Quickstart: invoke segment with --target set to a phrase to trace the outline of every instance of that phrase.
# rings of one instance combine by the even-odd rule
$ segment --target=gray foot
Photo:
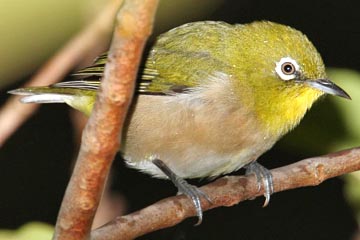
[[[274,191],[273,181],[273,177],[271,173],[268,169],[264,167],[260,164],[255,161],[245,166],[246,170],[246,175],[253,174],[255,174],[257,180],[258,186],[259,191],[262,183],[264,188],[265,194],[264,192],[265,201],[263,205],[263,207],[267,206],[270,201],[270,196]]]
[[[210,204],[212,202],[211,201],[209,197],[205,193],[195,186],[188,183],[183,179],[175,174],[164,162],[158,159],[154,159],[152,162],[169,178],[178,189],[179,192],[184,194],[188,196],[192,201],[196,210],[198,221],[195,225],[197,225],[201,224],[203,218],[203,214],[201,204],[201,200],[200,202],[201,197],[205,198]]]

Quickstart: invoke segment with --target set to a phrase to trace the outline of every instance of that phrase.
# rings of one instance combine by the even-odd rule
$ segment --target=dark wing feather
[[[59,87],[68,87],[85,89],[90,90],[97,90],[100,85],[100,81],[103,75],[103,71],[107,60],[107,52],[95,59],[94,63],[90,66],[80,70],[70,76],[72,76],[82,80],[76,81],[62,82],[52,86]],[[157,70],[141,67],[140,70],[140,77],[138,78],[136,92],[143,94],[157,94],[161,95],[165,93],[158,91],[150,91],[150,87],[154,79],[159,75]]]
[[[103,75],[104,66],[105,66],[107,59],[107,52],[99,56],[95,59],[93,64],[90,66],[80,70],[72,74],[72,76],[80,78],[95,77],[102,77]]]
[[[81,80],[77,81],[72,81],[60,82],[52,85],[52,87],[63,88],[73,88],[85,90],[98,90],[100,86],[100,81],[96,80]]]

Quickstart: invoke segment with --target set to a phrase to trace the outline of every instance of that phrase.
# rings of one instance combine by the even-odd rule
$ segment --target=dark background
[[[205,213],[203,223],[197,227],[192,227],[197,219],[190,219],[172,228],[159,231],[141,238],[142,239],[240,239],[248,240],[255,239],[350,239],[357,227],[353,213],[343,197],[343,181],[337,178],[329,180],[317,187],[297,189],[273,195],[269,207],[262,208],[263,198],[244,202],[229,208],[218,208]],[[71,162],[74,156],[74,143],[71,123],[68,117],[68,106],[55,104],[42,106],[40,111],[22,126],[7,142],[0,151],[0,188],[2,193],[0,200],[0,228],[15,228],[29,221],[44,221],[54,224],[66,185],[70,175]],[[304,32],[319,50],[327,66],[343,67],[359,70],[360,62],[360,16],[357,1],[305,1],[227,0],[205,20],[218,20],[234,23],[243,23],[258,20],[269,20],[292,26]],[[176,194],[176,190],[170,182],[152,179],[148,176],[125,167],[119,157],[114,164],[112,189],[123,194],[129,203],[129,212],[142,208],[162,198]],[[281,166],[312,156],[322,154],[323,150],[301,151],[291,148],[287,142],[290,138],[286,137],[259,161],[269,168]],[[310,112],[304,121],[311,122],[323,108],[333,109],[336,115],[336,109],[325,101]],[[337,125],[339,135],[345,128],[340,120]],[[306,150],[306,141],[292,142],[293,145],[304,145]],[[325,145],[330,143],[332,137],[323,140]],[[2,102],[6,101],[6,95],[2,93]],[[207,183],[203,180],[200,184]]]

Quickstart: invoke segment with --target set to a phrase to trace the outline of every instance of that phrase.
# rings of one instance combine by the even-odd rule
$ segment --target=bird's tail
[[[27,87],[25,88],[21,88],[9,91],[8,93],[16,95],[19,95],[24,96],[19,100],[23,103],[65,103],[73,99],[74,95],[72,91],[66,91],[66,89],[47,87]],[[72,90],[74,89],[70,89],[68,90]]]
[[[19,95],[24,96],[19,100],[23,103],[65,103],[76,109],[81,111],[88,115],[89,115],[92,109],[95,99],[97,90],[100,84],[99,81],[73,81],[69,82],[63,82],[59,83],[46,87],[29,87],[21,88],[9,91],[10,94]]]

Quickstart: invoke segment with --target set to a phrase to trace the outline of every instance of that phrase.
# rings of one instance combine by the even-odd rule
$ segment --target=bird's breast
[[[208,177],[215,176],[231,172],[254,160],[273,145],[275,139],[270,138],[259,126],[252,112],[244,107],[234,108],[220,101],[214,101],[191,95],[182,94],[177,96],[151,96],[143,95],[138,98],[128,122],[128,126],[122,151],[127,162],[130,166],[158,177],[164,177],[161,171],[156,168],[151,162],[151,158],[158,158],[165,162],[177,175],[186,178]]]

